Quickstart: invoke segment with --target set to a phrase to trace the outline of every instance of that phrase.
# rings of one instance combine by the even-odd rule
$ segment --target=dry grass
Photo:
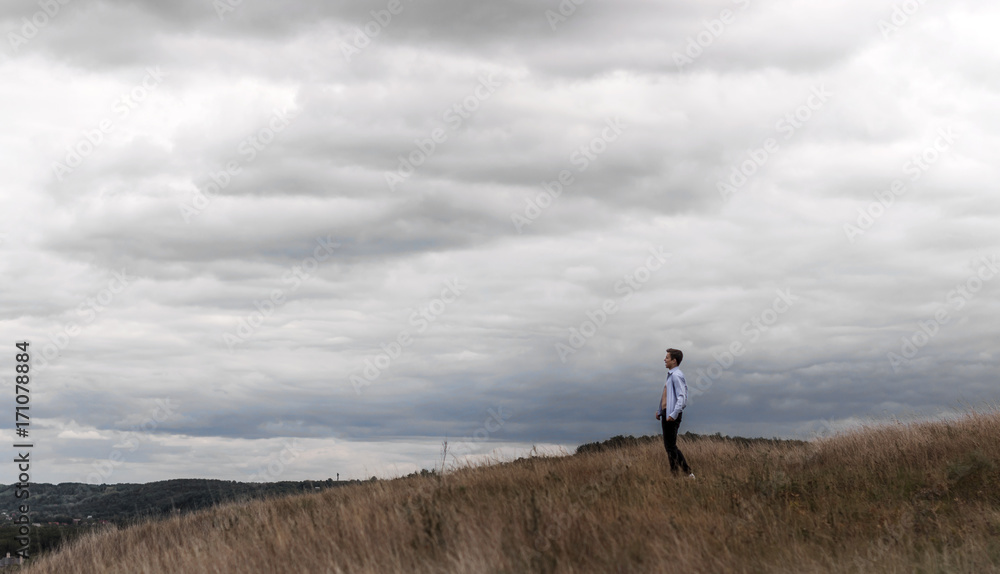
[[[527,459],[496,466],[466,469],[441,476],[383,481],[270,500],[228,505],[193,514],[82,538],[60,552],[38,559],[24,573],[138,573],[541,572],[682,572],[869,573],[1000,572],[1000,410],[970,412],[959,421],[876,426],[799,446],[749,446],[705,440],[680,444],[699,477],[695,480],[670,478],[662,445],[649,445],[573,457]]]

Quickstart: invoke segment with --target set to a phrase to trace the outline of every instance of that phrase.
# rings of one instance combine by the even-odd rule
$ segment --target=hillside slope
[[[283,498],[227,505],[190,515],[86,537],[24,569],[25,574],[72,573],[475,572],[919,572],[1000,572],[1000,412],[971,413],[958,421],[878,426],[805,444],[738,444],[703,440],[680,444],[698,476],[696,480],[670,478],[662,445],[646,444],[561,458],[531,459],[450,473],[444,476],[381,481]]]

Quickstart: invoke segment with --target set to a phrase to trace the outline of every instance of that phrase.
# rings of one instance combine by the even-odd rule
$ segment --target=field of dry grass
[[[882,425],[801,445],[740,445],[708,440],[679,443],[699,478],[671,479],[662,445],[650,444],[599,453],[558,458],[535,458],[433,476],[374,482],[310,494],[224,506],[193,514],[82,538],[61,551],[33,561],[24,574],[137,573],[571,572],[800,573],[818,572],[969,573],[1000,572],[1000,411],[971,412],[958,421]]]

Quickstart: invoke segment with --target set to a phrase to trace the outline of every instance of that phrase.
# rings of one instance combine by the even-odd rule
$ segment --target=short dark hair
[[[675,360],[679,367],[683,359],[683,352],[676,349],[671,348],[666,350],[666,351],[670,356],[673,360]]]

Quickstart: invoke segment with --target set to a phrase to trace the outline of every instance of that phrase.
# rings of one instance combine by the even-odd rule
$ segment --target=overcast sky
[[[0,190],[0,330],[8,346],[2,374],[13,438],[14,341],[31,340],[32,482],[140,482],[181,477],[262,480],[389,477],[440,464],[445,439],[451,464],[469,455],[522,456],[533,446],[551,453],[621,434],[655,434],[666,347],[680,348],[692,398],[680,432],[809,438],[870,420],[942,416],[997,401],[1000,246],[1000,73],[1000,8],[991,2],[813,1],[530,1],[475,3],[434,0],[331,2],[47,0],[3,3],[0,13],[5,44],[0,53]]]

